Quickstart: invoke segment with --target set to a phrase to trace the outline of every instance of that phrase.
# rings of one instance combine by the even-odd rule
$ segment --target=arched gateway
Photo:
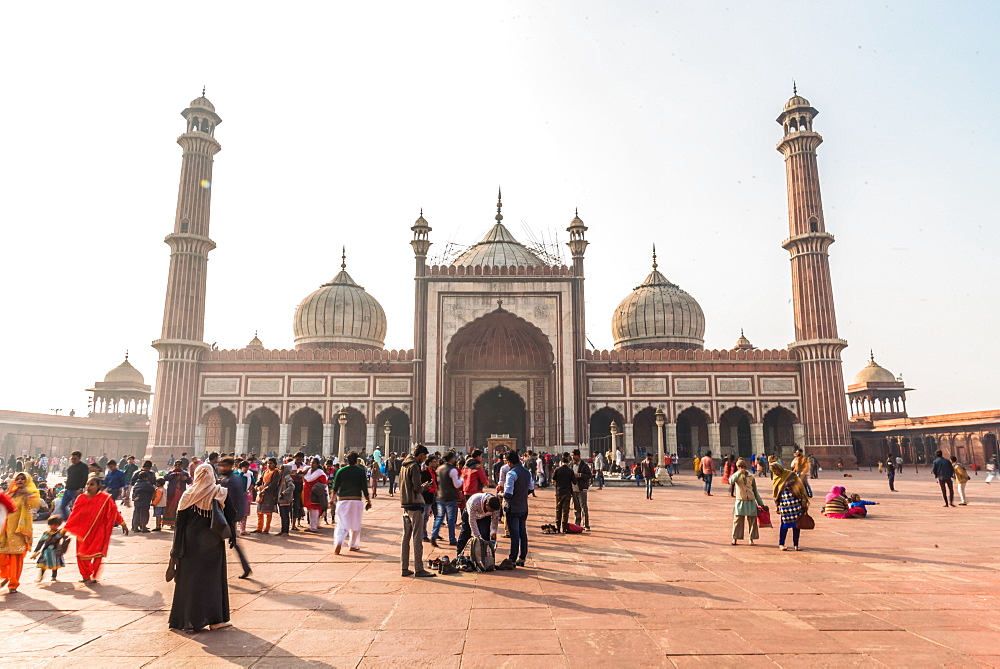
[[[450,434],[450,445],[460,448],[485,447],[491,435],[507,435],[516,441],[519,449],[544,447],[554,437],[553,382],[554,355],[548,337],[532,324],[499,306],[495,310],[475,320],[458,330],[448,345],[445,358],[446,401],[441,419]]]

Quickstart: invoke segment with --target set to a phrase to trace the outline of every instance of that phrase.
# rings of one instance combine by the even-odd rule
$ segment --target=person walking
[[[225,540],[212,527],[215,514],[215,502],[219,504],[230,530],[229,545],[235,547],[236,510],[225,488],[216,483],[215,471],[210,464],[202,463],[196,468],[193,484],[184,491],[178,505],[178,512],[168,570],[168,580],[173,577],[175,585],[168,623],[169,628],[185,630],[217,629],[230,626],[230,613]]]
[[[135,456],[129,455],[126,459],[126,463],[121,469],[123,475],[125,479],[125,485],[123,493],[123,506],[130,507],[132,503],[131,489],[134,477],[139,470],[139,467],[136,463]]]
[[[174,469],[166,474],[163,479],[167,482],[167,502],[163,517],[163,523],[168,526],[173,526],[175,522],[177,513],[177,509],[180,499],[188,484],[191,484],[191,478],[187,471],[183,463],[187,461],[185,457],[174,462]]]
[[[528,495],[533,494],[534,486],[530,474],[521,464],[516,451],[509,451],[505,457],[510,467],[505,479],[503,491],[504,498],[507,504],[507,523],[511,541],[509,557],[517,566],[524,567],[528,549],[527,528],[526,524],[528,515]]]
[[[711,457],[711,451],[707,451],[701,458],[699,465],[704,483],[704,491],[707,496],[712,496],[711,490],[713,477],[715,472],[715,467],[713,459]]]
[[[597,490],[599,491],[603,489],[605,481],[604,477],[605,461],[603,453],[598,452],[594,459],[594,469],[597,486]]]
[[[7,585],[10,593],[17,592],[22,574],[25,555],[32,543],[33,537],[32,525],[33,519],[33,511],[41,504],[41,497],[31,477],[23,471],[16,474],[7,492],[11,507],[3,523],[0,533],[0,587]]]
[[[149,472],[142,471],[137,473],[137,479],[130,487],[134,506],[132,522],[132,531],[136,533],[145,533],[152,532],[147,527],[150,515],[150,509],[156,490],[154,483],[149,480]]]
[[[796,472],[806,491],[807,497],[813,497],[813,492],[809,484],[809,478],[811,474],[811,463],[804,453],[802,448],[797,447],[794,451],[794,456],[791,463],[791,469]]]
[[[887,458],[884,464],[884,468],[888,479],[889,487],[890,491],[896,492],[894,486],[894,482],[896,470],[896,465],[893,456],[890,454]]]
[[[447,521],[449,536],[449,545],[456,545],[457,541],[455,532],[457,517],[459,492],[462,488],[463,482],[455,465],[455,454],[452,450],[443,456],[443,463],[436,472],[437,488],[437,512],[431,536],[431,544],[437,549],[440,538],[439,532],[443,522]]]
[[[249,508],[244,487],[245,479],[234,471],[235,459],[230,456],[217,460],[214,469],[218,478],[218,482],[227,492],[227,498],[233,507],[235,515],[235,521],[231,526],[232,537],[229,543],[230,547],[235,551],[243,569],[243,573],[239,578],[248,579],[252,573],[252,569],[243,551],[240,547],[236,539],[239,523],[244,522],[249,512]]]
[[[62,508],[64,514],[64,518],[68,520],[72,510],[76,497],[83,492],[87,482],[88,470],[87,464],[82,461],[82,453],[79,451],[72,451],[70,458],[70,464],[67,468],[66,473],[65,490],[63,494]]]
[[[563,454],[561,464],[553,473],[553,478],[555,485],[556,517],[556,526],[559,532],[567,533],[570,503],[572,498],[575,475],[570,465],[570,458],[568,454]],[[513,544],[513,533],[511,529],[512,542]]]
[[[942,451],[939,450],[935,452],[935,459],[932,463],[932,472],[941,489],[945,507],[949,506],[954,507],[954,494],[953,479],[955,475],[954,468],[951,461],[943,457]]]
[[[281,480],[281,473],[277,467],[277,460],[273,457],[269,457],[266,462],[266,468],[262,473],[258,486],[257,503],[257,527],[250,533],[255,534],[269,534],[270,527],[273,515],[277,510],[277,501]]]
[[[425,481],[423,477],[422,466],[428,456],[428,449],[422,445],[416,445],[413,450],[402,462],[400,469],[399,494],[402,511],[403,535],[401,546],[401,576],[432,577],[437,576],[423,567],[423,536],[425,532],[424,515],[424,493],[432,486],[429,478]],[[410,569],[411,548],[415,571]]]
[[[69,540],[65,531],[61,529],[62,517],[53,515],[47,519],[48,530],[42,534],[31,557],[36,560],[37,568],[39,569],[38,582],[42,581],[47,570],[51,571],[51,581],[56,583],[58,570],[65,566],[64,557],[66,545]]]
[[[328,506],[328,480],[324,471],[321,466],[321,461],[320,457],[314,457],[310,463],[310,467],[303,477],[303,487],[302,502],[307,511],[309,524],[305,532],[317,533],[319,529],[319,519]]]
[[[785,468],[777,462],[773,462],[771,466],[773,495],[781,520],[779,535],[779,549],[783,551],[789,550],[785,545],[788,530],[791,529],[793,534],[793,547],[796,551],[800,550],[799,543],[801,529],[798,525],[799,518],[808,511],[809,499],[801,482],[795,472]]]
[[[958,462],[956,456],[951,456],[951,461],[954,473],[956,485],[960,500],[959,505],[968,505],[965,494],[966,486],[970,479],[965,467]]]
[[[107,471],[104,480],[104,485],[105,489],[112,497],[116,502],[120,499],[127,484],[127,480],[125,474],[117,467],[117,463],[114,459],[107,461]]]
[[[129,531],[112,496],[108,493],[100,491],[100,480],[92,477],[88,482],[84,494],[77,498],[75,512],[65,525],[65,530],[76,537],[76,556],[78,568],[84,583],[96,583],[103,560],[108,554],[112,534],[115,526],[120,526],[124,535],[128,535]]]
[[[759,494],[754,476],[749,472],[747,461],[741,458],[735,462],[736,472],[730,477],[730,485],[735,490],[736,501],[734,507],[734,514],[732,534],[732,545],[737,545],[737,541],[744,539],[744,525],[748,525],[749,539],[750,545],[755,545],[755,541],[759,538],[758,515],[758,508],[766,508]]]
[[[588,492],[593,474],[587,462],[582,459],[580,449],[573,449],[571,457],[572,461],[571,467],[574,473],[572,497],[575,519],[575,524],[584,526],[585,531],[590,531],[590,524],[588,498]]]
[[[646,480],[646,499],[651,501],[653,492],[655,472],[656,467],[653,454],[647,454],[646,458],[641,462],[640,469],[641,476]]]
[[[291,520],[293,505],[295,494],[295,483],[292,477],[293,465],[285,463],[281,467],[281,483],[279,487],[278,506],[281,525],[277,536],[286,536],[290,534]]]
[[[336,502],[335,519],[336,528],[334,538],[335,547],[334,552],[339,555],[345,542],[349,544],[349,551],[360,551],[360,538],[364,511],[371,509],[371,503],[367,486],[365,467],[358,464],[359,456],[355,451],[347,455],[347,465],[338,469],[334,477],[333,491]],[[361,503],[363,495],[365,502]]]
[[[386,476],[388,480],[389,495],[394,497],[396,490],[396,482],[400,472],[402,460],[393,452],[391,452],[385,464]]]

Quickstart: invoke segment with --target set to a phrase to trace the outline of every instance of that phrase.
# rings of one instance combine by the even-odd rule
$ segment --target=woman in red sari
[[[70,519],[66,522],[65,530],[77,537],[77,563],[84,583],[95,583],[103,559],[107,554],[113,529],[117,525],[121,527],[123,534],[128,535],[128,529],[112,496],[100,490],[100,481],[94,477],[88,480],[84,494],[77,497]]]

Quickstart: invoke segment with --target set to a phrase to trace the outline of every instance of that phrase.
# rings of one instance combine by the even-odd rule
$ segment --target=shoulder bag
[[[232,531],[226,519],[220,504],[217,500],[213,500],[212,505],[212,513],[210,529],[219,539],[226,539],[232,537]]]

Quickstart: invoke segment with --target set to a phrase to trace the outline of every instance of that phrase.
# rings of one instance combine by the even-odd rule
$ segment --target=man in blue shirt
[[[509,558],[518,566],[524,566],[528,548],[526,522],[528,514],[528,495],[533,494],[534,486],[533,479],[528,471],[521,463],[516,451],[509,451],[505,457],[511,469],[507,473],[504,485],[504,498],[507,503],[507,524],[510,537],[510,549]]]
[[[126,487],[127,481],[123,472],[117,468],[117,462],[114,460],[109,460],[106,467],[108,467],[104,482],[104,486],[106,490],[116,502],[121,496],[122,490]]]

